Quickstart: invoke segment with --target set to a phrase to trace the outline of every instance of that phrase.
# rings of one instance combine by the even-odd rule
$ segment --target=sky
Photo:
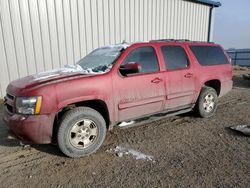
[[[216,8],[215,12],[214,35],[213,40],[214,38],[214,42],[221,44],[225,48],[250,48],[250,0],[216,0],[221,2],[222,6],[218,8]]]

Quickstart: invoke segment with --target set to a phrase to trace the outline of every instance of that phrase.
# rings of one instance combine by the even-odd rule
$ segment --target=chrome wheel
[[[79,121],[71,128],[69,136],[69,140],[71,145],[78,149],[84,149],[90,146],[95,142],[98,135],[98,129],[95,123],[91,120],[87,119],[84,119]]]
[[[212,111],[214,109],[215,103],[215,97],[211,94],[207,94],[204,99],[203,106],[204,110],[208,113]]]

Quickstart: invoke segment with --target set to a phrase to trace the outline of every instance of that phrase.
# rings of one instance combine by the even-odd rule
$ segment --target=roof
[[[196,3],[204,4],[212,7],[220,7],[221,5],[221,3],[220,2],[216,2],[211,0],[189,0]]]

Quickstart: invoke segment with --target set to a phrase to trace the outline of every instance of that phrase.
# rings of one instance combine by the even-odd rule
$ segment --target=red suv
[[[210,117],[215,113],[218,102],[218,97],[222,96],[232,89],[232,67],[227,55],[221,46],[213,43],[197,42],[174,40],[154,40],[156,41],[112,45],[99,48],[95,50],[82,59],[75,66],[67,66],[63,68],[25,77],[11,82],[7,88],[7,93],[4,104],[4,121],[19,139],[39,143],[50,143],[55,141],[63,153],[70,157],[79,157],[88,155],[96,151],[104,141],[107,130],[111,130],[115,125],[122,126],[126,125],[133,126],[147,118],[174,115],[187,112],[192,110],[201,117]]]

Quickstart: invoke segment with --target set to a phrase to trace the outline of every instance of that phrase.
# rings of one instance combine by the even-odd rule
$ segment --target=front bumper
[[[38,144],[42,144],[51,143],[52,141],[53,124],[55,115],[54,114],[44,115],[24,115],[20,114],[10,113],[6,107],[7,106],[4,106],[3,115],[3,120],[5,123],[18,139],[28,142],[36,143]]]

